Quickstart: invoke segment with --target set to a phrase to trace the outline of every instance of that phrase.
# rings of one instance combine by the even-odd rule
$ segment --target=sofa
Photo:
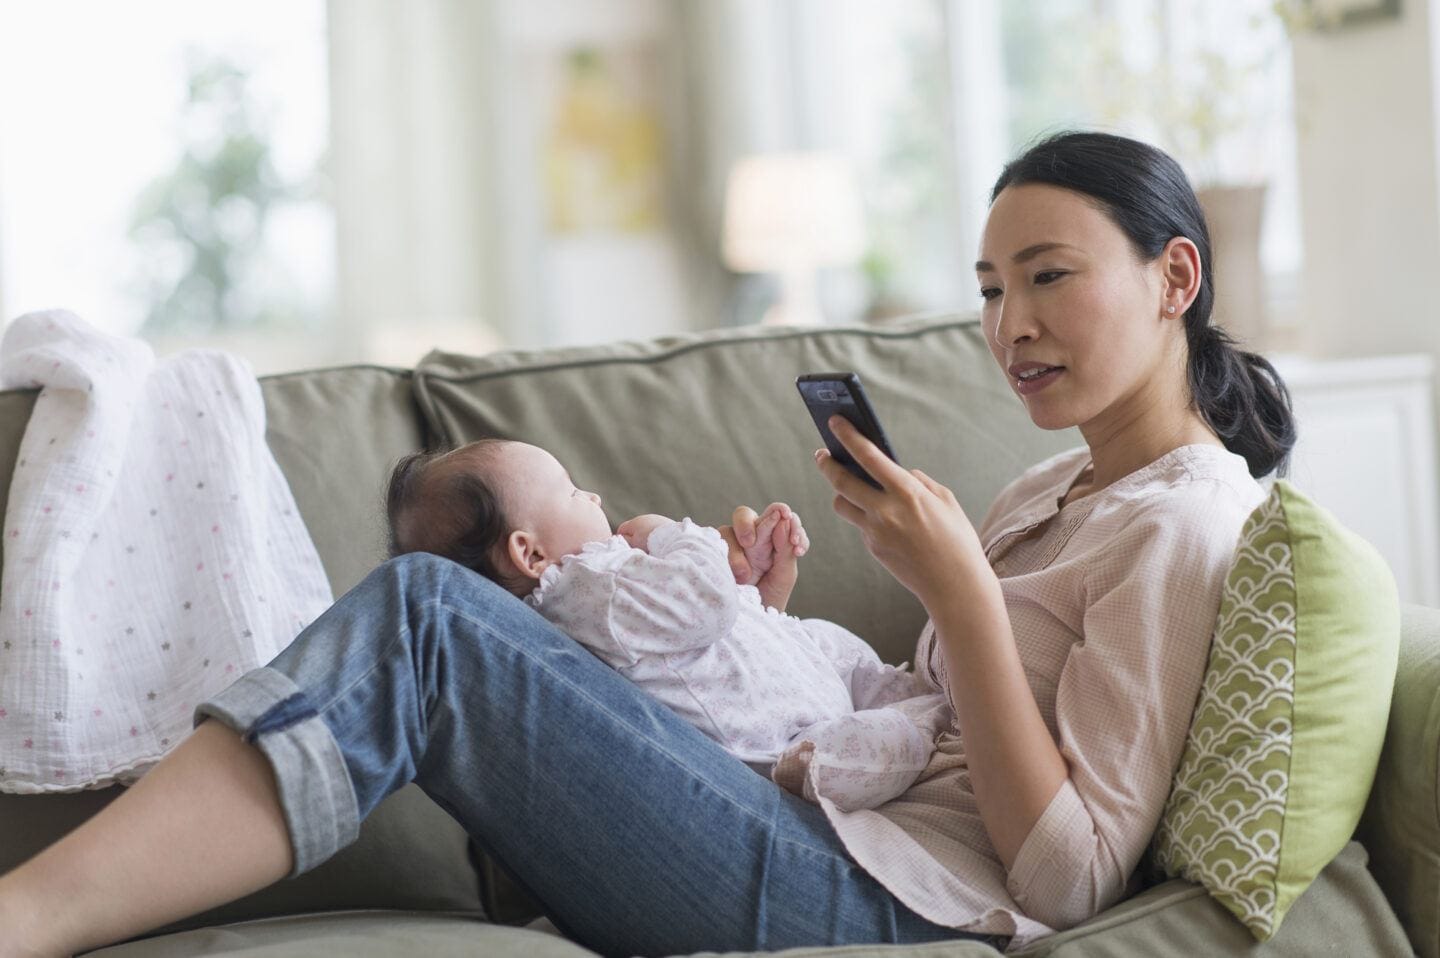
[[[992,361],[975,321],[963,317],[933,316],[868,327],[722,329],[641,342],[468,357],[434,351],[414,369],[352,366],[263,377],[269,443],[294,493],[337,596],[384,559],[383,485],[392,462],[412,450],[493,435],[533,441],[555,452],[583,487],[600,490],[612,522],[646,511],[722,524],[734,505],[786,500],[801,513],[812,540],[790,611],[834,619],[871,641],[889,662],[908,659],[923,621],[923,610],[865,551],[857,533],[831,512],[829,492],[810,459],[818,439],[792,384],[797,373],[855,369],[866,383],[902,462],[947,482],[977,526],[996,492],[1028,465],[1082,441],[1078,431],[1044,432],[1034,427]],[[1403,609],[1403,648],[1385,749],[1366,813],[1355,836],[1299,900],[1274,938],[1261,944],[1198,886],[1178,879],[1151,884],[1095,918],[1015,952],[1027,956],[1346,955],[1440,954],[1440,611],[1408,604]],[[411,784],[385,800],[364,823],[358,840],[313,871],[129,942],[90,952],[107,958],[194,955],[589,955],[586,949],[557,935],[534,902],[426,796]],[[0,873],[9,870],[109,803],[119,789],[37,796],[0,795]],[[0,498],[4,497],[35,392],[0,392]],[[996,955],[987,944],[959,941],[932,945],[797,949],[789,954],[947,956]]]

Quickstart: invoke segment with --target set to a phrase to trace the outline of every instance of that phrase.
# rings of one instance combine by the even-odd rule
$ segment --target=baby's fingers
[[[797,556],[802,556],[808,551],[809,545],[808,533],[804,529],[799,514],[792,512],[790,521],[791,545]]]
[[[762,514],[755,526],[755,535],[754,542],[761,543],[772,537],[777,529],[781,528],[785,521],[781,513],[772,507]]]
[[[772,537],[772,545],[778,557],[791,558],[797,558],[803,554],[808,545],[808,540],[798,522],[798,517],[792,513],[790,517],[777,524]]]

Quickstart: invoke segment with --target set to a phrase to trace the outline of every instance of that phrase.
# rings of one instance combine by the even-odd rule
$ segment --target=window
[[[0,308],[7,319],[34,309],[64,306],[106,332],[143,335],[164,348],[205,341],[233,347],[264,369],[330,359],[327,339],[294,335],[324,330],[333,310],[334,228],[321,167],[328,139],[325,8],[319,0],[222,6],[156,0],[141,19],[126,5],[75,3],[0,3]]]

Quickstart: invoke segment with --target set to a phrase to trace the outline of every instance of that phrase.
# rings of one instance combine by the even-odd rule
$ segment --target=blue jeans
[[[195,723],[213,716],[259,747],[272,763],[295,856],[294,875],[310,869],[356,838],[359,823],[383,798],[413,780],[525,886],[565,935],[604,954],[670,955],[705,950],[770,950],[803,945],[924,941],[976,937],[928,922],[908,909],[850,859],[819,808],[783,792],[590,654],[517,599],[455,562],[414,553],[383,564],[319,618],[267,666],[252,671],[195,710]]]

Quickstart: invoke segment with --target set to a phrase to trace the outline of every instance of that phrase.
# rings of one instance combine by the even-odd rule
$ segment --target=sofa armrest
[[[1440,958],[1440,610],[1416,605],[1403,605],[1400,656],[1387,733],[1369,802],[1356,834],[1371,856],[1371,869],[1402,922],[1417,954],[1423,958]]]

